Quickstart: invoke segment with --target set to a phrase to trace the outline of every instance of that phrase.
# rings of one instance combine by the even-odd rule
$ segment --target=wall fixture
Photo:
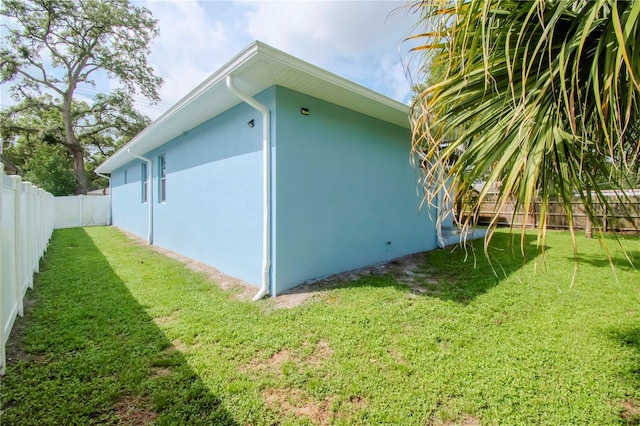
[[[301,111],[301,114],[306,116],[310,115],[310,112],[308,108],[306,108],[302,107],[300,111]]]
[[[247,122],[247,125],[251,128],[253,128],[255,126],[255,122],[254,119],[251,119],[251,120]]]

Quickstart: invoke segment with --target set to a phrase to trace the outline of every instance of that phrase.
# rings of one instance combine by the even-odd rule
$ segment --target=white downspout
[[[261,288],[252,300],[257,301],[261,299],[269,293],[270,281],[271,251],[271,154],[270,127],[270,113],[268,108],[249,96],[239,91],[234,82],[233,76],[229,75],[226,78],[226,84],[229,91],[242,100],[261,113],[263,118],[263,253],[262,276]]]
[[[107,225],[111,225],[111,217],[112,213],[111,196],[112,191],[111,182],[111,177],[104,174],[100,173],[94,171],[95,174],[108,180],[108,210]]]
[[[139,159],[147,163],[147,178],[148,208],[148,235],[147,239],[148,245],[153,245],[153,201],[152,178],[152,161],[145,157],[136,154],[131,151],[131,148],[128,148],[127,152],[134,157]]]
[[[443,208],[442,203],[443,205],[443,189],[439,189],[436,200],[437,203],[436,208],[437,213],[436,218],[436,231],[438,246],[439,248],[444,249],[446,246],[446,242],[444,238],[442,230],[443,212],[442,213]]]

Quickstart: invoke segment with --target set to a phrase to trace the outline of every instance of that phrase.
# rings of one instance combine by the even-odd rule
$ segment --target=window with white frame
[[[166,202],[166,156],[167,155],[163,154],[158,157],[158,162],[159,172],[158,170],[159,178],[159,185],[158,190],[159,194],[159,202],[162,203]]]
[[[142,162],[141,167],[141,199],[142,203],[147,203],[148,201],[148,174],[147,163]]]

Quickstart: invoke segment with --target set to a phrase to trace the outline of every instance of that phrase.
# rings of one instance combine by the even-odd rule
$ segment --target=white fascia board
[[[304,73],[312,75],[329,83],[343,88],[346,90],[367,98],[375,102],[403,112],[409,113],[409,106],[337,75],[312,64],[301,60],[293,56],[260,42],[255,42],[258,46],[261,53],[263,52],[271,58],[291,68],[296,69]]]

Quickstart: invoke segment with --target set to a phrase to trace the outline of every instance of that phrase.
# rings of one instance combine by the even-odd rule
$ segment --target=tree
[[[65,188],[65,191],[59,190],[53,195],[70,195],[77,190],[77,182],[75,177],[72,151],[67,148],[61,111],[54,109],[32,109],[19,104],[4,113],[0,136],[4,151],[8,158],[22,169],[28,179],[42,188]],[[77,141],[84,149],[85,167],[91,173],[104,159],[128,141],[148,125],[149,119],[137,112],[124,98],[121,102],[111,102],[112,105],[118,105],[117,109],[105,110],[103,102],[96,102],[92,107],[84,102],[73,101],[73,126]],[[88,189],[94,189],[106,185],[105,179],[89,173],[88,178]],[[57,171],[52,174],[47,174],[41,165],[48,164]],[[67,175],[72,177],[73,187],[69,193]],[[51,102],[48,96],[44,96],[42,103]],[[56,182],[43,183],[48,179],[56,178]],[[54,160],[60,163],[54,165]]]
[[[61,114],[63,126],[62,137],[56,140],[72,154],[77,185],[77,193],[85,194],[89,184],[85,167],[86,145],[79,138],[80,129],[92,128],[96,136],[114,127],[100,128],[106,122],[113,126],[118,111],[133,109],[133,96],[139,93],[153,101],[159,101],[158,92],[162,80],[154,74],[146,59],[150,41],[158,35],[157,22],[146,8],[133,6],[126,0],[5,0],[0,13],[11,20],[4,28],[6,33],[0,54],[0,82],[13,81],[12,94],[21,104],[4,113],[5,119],[26,110],[55,110]],[[110,94],[96,96],[91,105],[74,102],[75,90],[82,85],[95,86],[94,78],[101,72],[118,81],[121,87]],[[110,116],[114,120],[102,122],[99,117]],[[85,131],[84,136],[89,138],[91,132]]]
[[[551,199],[555,197],[565,205],[572,233],[571,201],[578,197],[592,223],[601,231],[601,223],[593,204],[594,198],[609,206],[598,184],[605,179],[615,188],[625,188],[625,176],[637,169],[640,161],[638,137],[640,82],[640,2],[569,0],[565,1],[468,0],[437,2],[428,0],[414,4],[426,31],[415,38],[425,40],[416,50],[434,54],[434,61],[447,65],[441,81],[426,88],[414,103],[413,150],[429,166],[424,184],[428,200],[433,201],[445,183],[451,183],[457,198],[464,199],[476,180],[486,182],[478,197],[467,197],[472,211],[477,212],[489,189],[501,183],[493,225],[497,222],[499,211],[507,201],[512,201],[528,215],[533,199],[541,202],[539,236],[543,241],[546,228],[545,216]],[[445,134],[452,135],[451,129],[460,129],[445,147],[440,144]],[[469,226],[469,218],[461,225]]]
[[[73,165],[71,159],[62,146],[43,144],[32,156],[28,158],[23,167],[23,179],[32,183],[56,196],[63,196],[72,195],[76,187],[76,180],[73,170]]]

